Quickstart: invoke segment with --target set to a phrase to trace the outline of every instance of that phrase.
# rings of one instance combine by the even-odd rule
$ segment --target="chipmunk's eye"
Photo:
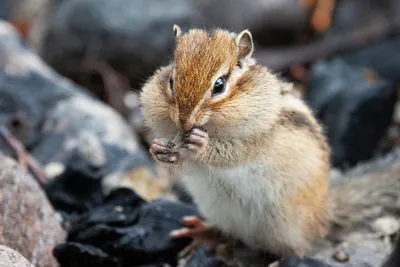
[[[170,90],[171,90],[171,94],[174,95],[173,81],[173,77],[171,76],[169,80]]]
[[[214,85],[212,93],[212,96],[218,95],[224,92],[225,90],[226,84],[225,77],[222,77],[218,78]]]

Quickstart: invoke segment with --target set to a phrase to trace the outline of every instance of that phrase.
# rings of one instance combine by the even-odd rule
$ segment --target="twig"
[[[41,186],[42,186],[46,183],[48,179],[45,174],[40,165],[30,154],[25,151],[24,147],[20,141],[12,135],[6,127],[0,127],[0,134],[14,151],[16,155],[18,161],[25,170],[26,171],[31,171]]]
[[[314,42],[314,43],[285,48],[269,49],[260,50],[255,52],[255,57],[258,58],[258,61],[268,66],[274,71],[283,71],[294,65],[309,63],[317,59],[326,57],[339,52],[369,44],[375,43],[390,37],[398,35],[400,32],[400,20],[392,20],[384,23],[376,23],[373,25],[335,36],[330,36],[324,40]]]
[[[117,71],[104,61],[97,60],[91,59],[85,59],[81,67],[81,71],[86,72],[90,71],[94,71],[98,73],[102,77],[104,84],[104,89],[106,92],[106,99],[107,103],[114,108],[119,112],[126,118],[129,114],[129,110],[125,104],[124,101],[125,94],[130,90],[129,80],[127,78]]]

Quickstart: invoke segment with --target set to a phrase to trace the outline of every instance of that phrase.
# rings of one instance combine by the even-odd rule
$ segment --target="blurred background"
[[[62,266],[103,266],[139,266],[147,264],[175,263],[177,251],[186,243],[173,244],[163,239],[168,229],[177,228],[176,223],[159,222],[160,218],[197,213],[181,183],[156,168],[147,150],[153,136],[143,124],[138,97],[142,85],[157,68],[170,62],[174,48],[173,25],[178,24],[184,32],[195,27],[209,29],[222,28],[237,32],[247,28],[252,32],[255,43],[255,56],[258,62],[267,66],[284,80],[293,82],[297,91],[311,107],[324,126],[332,149],[332,183],[372,173],[392,172],[399,160],[400,124],[398,93],[400,79],[400,0],[101,0],[0,0],[0,123],[1,131],[0,150],[5,158],[14,158],[19,166],[39,182],[40,188],[32,190],[30,183],[9,199],[32,208],[32,213],[48,214],[44,228],[53,217],[56,232],[40,239],[40,233],[29,233],[42,241],[40,248],[31,248],[23,243],[15,244],[0,235],[0,242],[15,249],[37,266],[55,266],[54,259],[49,253],[56,243],[61,243],[53,253]],[[375,239],[374,252],[354,251],[355,259],[375,267],[391,251],[394,241]],[[10,180],[22,184],[9,161],[3,160],[1,168],[10,172],[0,189],[9,192]],[[400,228],[397,217],[386,218],[382,224],[394,226],[384,234],[390,237]],[[206,254],[199,254],[194,264],[206,259],[215,264]],[[7,235],[19,240],[20,230],[15,229]],[[26,213],[18,209],[21,221],[27,220]],[[3,225],[14,225],[16,221],[8,221],[3,215]],[[46,197],[31,192],[43,189]],[[148,207],[149,200],[157,200],[155,207]],[[46,204],[39,204],[31,199],[41,198]],[[340,243],[336,240],[330,244],[331,248]],[[30,200],[25,199],[28,191],[32,194]],[[48,211],[39,210],[48,204]],[[49,246],[44,250],[43,242]]]

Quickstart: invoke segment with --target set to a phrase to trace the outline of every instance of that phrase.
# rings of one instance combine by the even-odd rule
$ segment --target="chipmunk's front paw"
[[[150,153],[159,161],[167,163],[178,163],[179,156],[177,152],[172,151],[170,147],[168,147],[166,142],[160,139],[154,139],[151,145],[150,149]]]
[[[202,151],[207,146],[208,142],[208,136],[207,132],[197,128],[194,128],[189,132],[185,138],[185,143],[184,148],[185,148],[190,151],[196,153],[196,154]]]

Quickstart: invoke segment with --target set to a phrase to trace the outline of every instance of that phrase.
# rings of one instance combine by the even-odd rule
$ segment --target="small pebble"
[[[114,209],[116,212],[123,212],[124,210],[125,209],[121,206],[115,206]]]
[[[60,175],[65,171],[65,167],[62,163],[56,162],[53,162],[49,163],[45,166],[44,171],[47,177],[52,178],[54,178]]]
[[[339,250],[338,250],[334,253],[333,258],[338,262],[343,262],[341,263],[349,261],[350,257],[348,253],[345,251],[341,249]]]
[[[124,103],[128,108],[132,109],[138,106],[139,104],[139,99],[137,94],[133,92],[127,92],[124,97],[123,99]]]
[[[395,234],[400,228],[400,224],[399,220],[392,216],[386,216],[376,219],[371,225],[374,230],[375,231],[383,235],[388,236]]]
[[[81,153],[88,161],[91,165],[99,168],[104,166],[107,162],[107,158],[104,149],[103,145],[100,139],[94,132],[86,131],[82,131],[79,137],[79,143],[78,148]]]

